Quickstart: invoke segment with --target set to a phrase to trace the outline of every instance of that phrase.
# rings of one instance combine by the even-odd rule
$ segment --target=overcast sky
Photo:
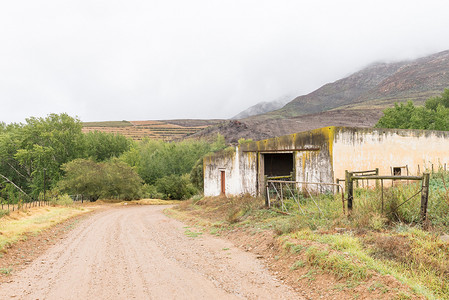
[[[66,112],[85,121],[170,119],[181,118],[229,118],[250,106],[262,101],[269,101],[287,95],[297,96],[311,92],[327,82],[335,81],[376,61],[394,61],[419,57],[449,49],[449,0],[424,0],[327,1],[249,0],[105,0],[15,0],[0,2],[0,122],[23,122],[26,117]]]

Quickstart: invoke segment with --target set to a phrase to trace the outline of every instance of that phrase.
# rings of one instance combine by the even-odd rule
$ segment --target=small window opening
[[[399,167],[394,167],[393,170],[393,175],[396,176],[401,176],[401,169],[403,168]]]

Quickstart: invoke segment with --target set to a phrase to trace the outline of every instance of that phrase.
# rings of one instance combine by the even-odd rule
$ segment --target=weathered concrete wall
[[[247,193],[254,195],[264,193],[263,155],[267,153],[277,153],[282,152],[293,153],[295,181],[307,182],[334,182],[337,178],[344,179],[346,170],[354,171],[371,170],[379,167],[379,175],[391,175],[391,167],[400,167],[408,165],[409,175],[416,175],[426,170],[431,170],[433,165],[434,170],[445,166],[449,169],[449,132],[411,130],[369,129],[338,127],[326,127],[310,131],[244,144],[231,151],[227,150],[204,159],[204,192],[206,196],[215,196],[221,194],[221,170],[225,170],[226,180],[226,195],[237,195]],[[314,186],[308,185],[309,189]]]
[[[251,151],[257,154],[264,153],[291,152],[294,154],[294,165],[295,181],[333,182],[333,178],[331,150],[334,129],[332,126],[319,129],[260,141],[241,145],[241,151],[247,152]],[[263,160],[259,158],[258,177],[260,194],[264,193],[263,172]]]
[[[241,172],[241,182],[242,180],[241,194],[250,194],[256,197],[257,193],[257,163],[258,157],[257,159],[258,154],[254,152],[243,152],[239,150],[240,159],[239,160],[239,164]]]
[[[390,167],[398,167],[408,165],[409,175],[418,175],[418,166],[421,173],[425,170],[431,170],[433,164],[435,170],[444,165],[449,163],[449,133],[436,131],[410,130],[372,129],[351,128],[337,127],[334,134],[334,142],[332,146],[333,166],[335,178],[344,179],[345,174],[345,170],[353,171],[368,170],[379,168],[379,175],[391,175],[391,171]]]
[[[204,196],[217,196],[221,194],[221,171],[225,171],[225,189],[226,195],[238,195],[248,193],[256,196],[257,172],[257,155],[254,153],[243,153],[237,146],[234,151],[226,150],[208,157],[204,158]]]

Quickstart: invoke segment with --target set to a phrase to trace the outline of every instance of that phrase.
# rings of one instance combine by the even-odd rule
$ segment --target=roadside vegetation
[[[312,282],[319,282],[330,275],[334,278],[332,285],[320,288],[327,291],[331,289],[336,293],[346,293],[374,299],[408,299],[424,297],[430,299],[449,299],[449,190],[445,183],[449,181],[449,173],[439,172],[432,175],[431,181],[428,216],[429,230],[423,230],[420,221],[420,196],[412,197],[419,189],[418,184],[398,184],[383,190],[384,206],[382,210],[380,189],[359,189],[355,191],[354,208],[351,214],[344,213],[340,195],[325,195],[314,197],[315,201],[305,196],[301,198],[301,207],[304,213],[299,210],[293,199],[287,199],[285,205],[290,208],[287,214],[275,206],[267,210],[264,205],[264,199],[247,196],[227,198],[223,197],[197,198],[182,203],[167,213],[196,225],[205,232],[232,236],[239,232],[246,232],[250,239],[258,240],[254,235],[263,232],[272,232],[276,248],[274,252],[279,254],[276,260],[288,262],[289,266],[281,276],[290,277],[293,284],[312,285],[314,289],[321,289]],[[319,203],[320,210],[317,210],[315,202]]]
[[[44,118],[29,117],[25,123],[0,124],[0,204],[17,204],[43,198],[45,192],[46,200],[67,195],[80,195],[92,201],[111,198],[125,200],[144,198],[177,199],[187,199],[202,191],[202,159],[206,154],[223,149],[226,145],[223,136],[217,136],[216,141],[190,140],[173,142],[145,139],[141,141],[134,141],[121,135],[96,131],[87,133],[82,133],[82,122],[66,114],[51,114]]]
[[[62,222],[70,218],[90,211],[90,209],[77,206],[67,205],[66,199],[57,199],[54,204],[54,206],[38,207],[23,211],[18,211],[9,213],[2,218],[0,218],[0,257],[4,254],[11,245],[20,240],[25,240],[28,236],[38,234],[43,230]]]

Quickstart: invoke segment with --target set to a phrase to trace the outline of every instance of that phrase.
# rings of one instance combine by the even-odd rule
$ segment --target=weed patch
[[[335,276],[339,279],[344,278],[355,280],[364,280],[368,278],[368,272],[365,266],[360,266],[354,263],[347,257],[342,254],[334,252],[330,252],[325,249],[320,249],[314,246],[310,246],[306,251],[307,260],[310,265],[318,267],[323,270],[327,271]]]
[[[13,269],[11,267],[9,268],[0,268],[0,273],[6,275],[10,275],[12,273]]]
[[[4,210],[0,209],[0,218],[4,217],[5,216],[9,215],[10,212],[8,210]]]
[[[26,239],[27,235],[35,234],[69,218],[83,213],[88,212],[88,210],[76,208],[77,207],[46,207],[42,208],[37,208],[30,210],[26,213],[21,211],[13,213],[9,216],[5,217],[0,220],[0,251],[2,251],[10,245],[17,241]]]
[[[200,232],[196,232],[192,231],[189,229],[188,229],[183,233],[188,237],[195,238],[200,236],[204,233]]]

